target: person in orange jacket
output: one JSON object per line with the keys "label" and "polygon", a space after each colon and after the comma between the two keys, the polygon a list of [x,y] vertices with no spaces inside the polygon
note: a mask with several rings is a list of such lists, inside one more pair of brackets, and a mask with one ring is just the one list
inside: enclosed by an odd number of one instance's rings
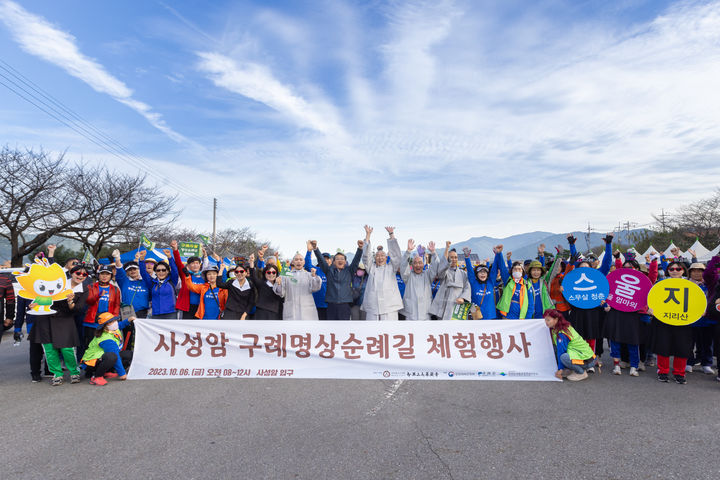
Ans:
{"label": "person in orange jacket", "polygon": [[200,319],[221,319],[228,296],[228,289],[223,289],[218,287],[218,277],[224,272],[225,268],[223,264],[220,271],[216,266],[213,265],[203,270],[202,274],[205,281],[203,284],[194,284],[187,275],[184,283],[190,291],[200,295],[200,302],[194,317]]}

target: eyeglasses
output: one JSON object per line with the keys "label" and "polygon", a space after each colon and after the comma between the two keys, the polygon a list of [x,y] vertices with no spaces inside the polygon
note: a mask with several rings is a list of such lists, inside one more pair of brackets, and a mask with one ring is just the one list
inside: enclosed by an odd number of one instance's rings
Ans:
{"label": "eyeglasses", "polygon": [[267,270],[266,275],[277,275],[277,272],[273,271],[268,271]]}
{"label": "eyeglasses", "polygon": [[159,268],[154,270],[156,271],[154,272],[159,273],[164,272],[168,272],[168,270],[164,268]]}
{"label": "eyeglasses", "polygon": [[246,271],[242,269],[239,269],[234,272],[237,274],[246,273]]}
{"label": "eyeglasses", "polygon": [[75,275],[83,277],[87,277],[88,275],[88,273],[82,272],[74,272],[74,276]]}
{"label": "eyeglasses", "polygon": [[679,267],[672,267],[667,269],[669,270],[667,271],[683,271],[683,269]]}

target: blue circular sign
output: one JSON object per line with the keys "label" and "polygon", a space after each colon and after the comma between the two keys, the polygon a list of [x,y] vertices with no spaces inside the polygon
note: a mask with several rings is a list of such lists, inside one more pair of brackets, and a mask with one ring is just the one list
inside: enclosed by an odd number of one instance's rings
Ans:
{"label": "blue circular sign", "polygon": [[577,268],[566,274],[562,282],[563,294],[568,303],[577,308],[584,309],[591,309],[600,306],[602,302],[606,300],[609,292],[609,284],[605,276],[599,270],[587,267]]}

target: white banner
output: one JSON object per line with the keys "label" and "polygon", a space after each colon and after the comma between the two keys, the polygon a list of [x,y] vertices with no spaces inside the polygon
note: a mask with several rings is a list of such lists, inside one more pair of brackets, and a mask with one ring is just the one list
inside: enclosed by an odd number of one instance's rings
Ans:
{"label": "white banner", "polygon": [[129,379],[237,377],[268,378],[397,379],[448,380],[507,380],[560,381],[554,376],[557,366],[550,333],[543,320],[504,320],[397,322],[318,321],[154,320],[140,319],[135,322],[136,332],[135,349]]}

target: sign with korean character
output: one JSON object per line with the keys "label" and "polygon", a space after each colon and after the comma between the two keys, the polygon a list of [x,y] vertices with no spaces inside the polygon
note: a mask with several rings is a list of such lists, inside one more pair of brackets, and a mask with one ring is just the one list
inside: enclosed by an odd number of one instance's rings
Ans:
{"label": "sign with korean character", "polygon": [[669,325],[680,326],[692,324],[701,318],[705,312],[707,305],[707,299],[701,288],[690,280],[679,278],[667,278],[654,285],[648,295],[648,305],[652,310],[653,315],[659,320]]}
{"label": "sign with korean character", "polygon": [[609,291],[607,300],[607,304],[618,311],[631,312],[642,310],[647,306],[647,296],[652,286],[652,284],[646,275],[639,271],[628,268],[619,268],[608,274],[607,279],[609,286]]}
{"label": "sign with korean character", "polygon": [[202,257],[202,247],[200,243],[194,242],[178,242],[178,248],[179,252],[182,257],[191,257],[193,256]]}
{"label": "sign with korean character", "polygon": [[557,366],[549,331],[543,320],[432,321],[422,322],[264,321],[242,322],[226,320],[182,320],[174,321],[139,319],[135,321],[136,337],[133,362],[129,372],[129,379],[182,378],[303,378],[382,379],[393,378],[433,380],[525,380],[560,381],[554,376]]}
{"label": "sign with korean character", "polygon": [[574,307],[582,309],[590,309],[598,307],[607,299],[609,292],[609,284],[607,279],[599,270],[587,267],[575,269],[566,274],[562,281],[563,295],[568,302]]}

